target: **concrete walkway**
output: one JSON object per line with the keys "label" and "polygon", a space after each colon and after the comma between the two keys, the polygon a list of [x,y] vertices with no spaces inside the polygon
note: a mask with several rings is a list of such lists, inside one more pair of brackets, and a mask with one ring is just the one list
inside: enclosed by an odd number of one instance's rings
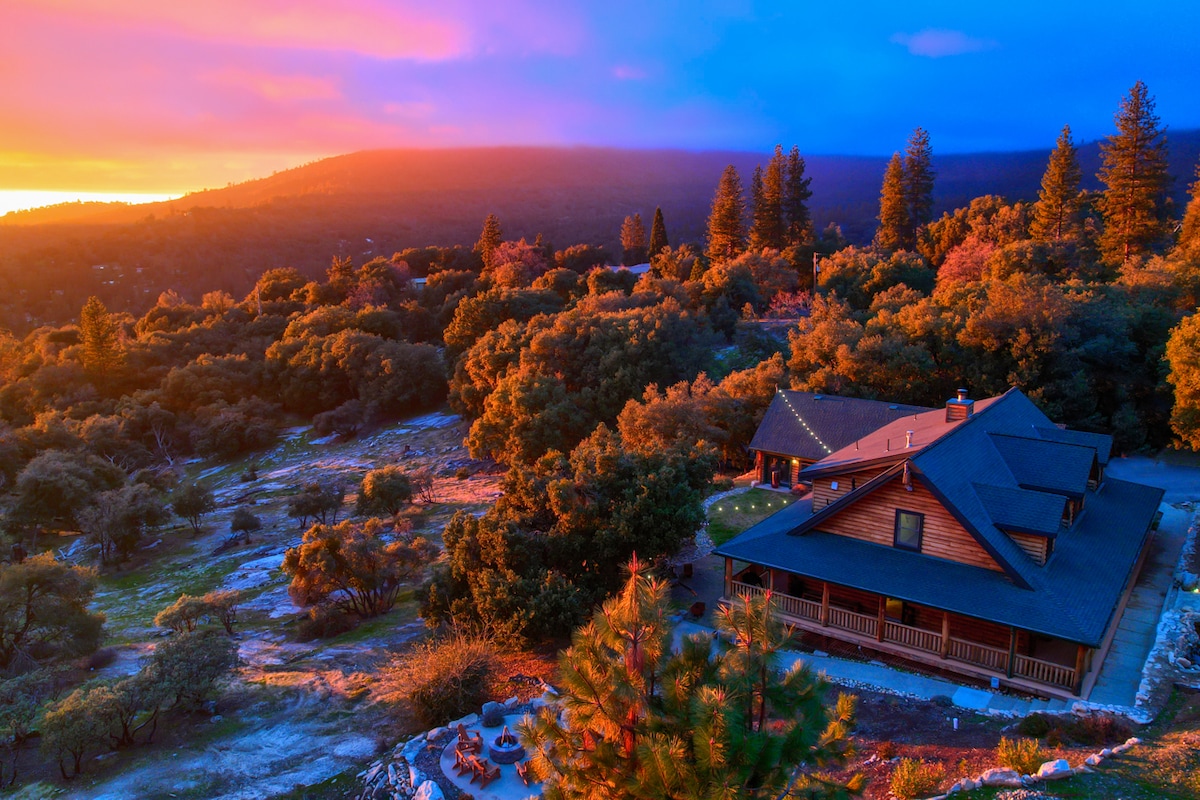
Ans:
{"label": "concrete walkway", "polygon": [[1192,513],[1163,504],[1163,515],[1146,561],[1120,621],[1109,652],[1103,664],[1095,685],[1087,698],[1089,702],[1104,705],[1133,706],[1145,663],[1154,642],[1165,599],[1172,583],[1172,574],[1183,548]]}

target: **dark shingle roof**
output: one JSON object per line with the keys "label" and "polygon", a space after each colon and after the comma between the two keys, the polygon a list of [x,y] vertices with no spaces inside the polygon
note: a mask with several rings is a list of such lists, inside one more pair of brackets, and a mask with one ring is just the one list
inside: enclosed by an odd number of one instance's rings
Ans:
{"label": "dark shingle roof", "polygon": [[[998,398],[977,403],[975,414],[966,421],[946,424],[940,437],[927,416],[929,438],[922,446],[899,454],[898,464],[907,460],[914,478],[933,493],[1003,569],[1003,573],[820,532],[820,521],[855,501],[870,483],[806,520],[792,515],[793,528],[783,531],[783,520],[767,528],[757,526],[719,548],[716,553],[1078,642],[1097,647],[1138,555],[1163,493],[1160,489],[1107,478],[1098,491],[1086,492],[1084,510],[1069,529],[1057,531],[1063,508],[1063,494],[1077,487],[1081,476],[1086,491],[1087,468],[1098,455],[1081,441],[1059,442],[1041,438],[1039,429],[1053,429],[1051,422],[1022,394],[1015,389]],[[1057,534],[1054,552],[1045,566],[1038,566],[1001,528]],[[1058,485],[1057,493],[1023,489],[1020,477]],[[846,470],[862,466],[835,453],[830,459]],[[864,454],[878,462],[882,451]],[[1047,475],[1058,468],[1064,476]],[[900,480],[897,469],[890,479]]]}
{"label": "dark shingle roof", "polygon": [[1064,429],[1056,427],[1035,427],[1036,434],[1041,438],[1046,440],[1088,446],[1095,449],[1097,459],[1101,465],[1107,465],[1111,455],[1112,437],[1104,434]]}
{"label": "dark shingle roof", "polygon": [[1019,436],[992,433],[991,437],[992,443],[1006,463],[1018,485],[1025,488],[1059,493],[1076,498],[1082,497],[1087,489],[1088,478],[1096,458],[1096,450],[1092,447]]}
{"label": "dark shingle roof", "polygon": [[1053,536],[1059,531],[1067,499],[1061,495],[1016,488],[974,484],[974,489],[994,525],[1002,530]]}
{"label": "dark shingle roof", "polygon": [[810,460],[819,460],[865,436],[892,421],[928,411],[927,408],[879,401],[779,389],[772,401],[750,444],[750,449]]}

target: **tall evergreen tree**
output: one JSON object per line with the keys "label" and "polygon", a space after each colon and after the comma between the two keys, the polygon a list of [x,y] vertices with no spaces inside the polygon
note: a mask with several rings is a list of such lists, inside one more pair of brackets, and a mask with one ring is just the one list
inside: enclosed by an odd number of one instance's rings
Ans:
{"label": "tall evergreen tree", "polygon": [[474,251],[480,255],[485,269],[489,269],[493,266],[492,261],[495,250],[502,243],[502,231],[499,219],[495,214],[489,213],[485,219],[480,238],[474,247]]}
{"label": "tall evergreen tree", "polygon": [[670,246],[663,215],[661,207],[656,207],[652,225],[649,243],[649,255],[652,257],[660,254],[663,248]]}
{"label": "tall evergreen tree", "polygon": [[750,204],[751,224],[748,234],[748,248],[753,251],[758,251],[766,246],[763,242],[763,232],[759,222],[767,212],[763,196],[763,171],[761,165],[756,165],[752,174],[750,194]]}
{"label": "tall evergreen tree", "polygon": [[1117,132],[1101,144],[1102,166],[1098,176],[1105,187],[1099,206],[1104,222],[1100,243],[1102,257],[1110,264],[1123,264],[1133,257],[1148,253],[1164,241],[1168,232],[1166,202],[1168,185],[1166,136],[1155,113],[1155,101],[1140,79],[1122,100],[1115,118]]}
{"label": "tall evergreen tree", "polygon": [[811,178],[805,177],[806,164],[797,147],[793,146],[784,164],[781,147],[777,147],[774,161],[778,160],[781,166],[783,186],[782,193],[782,206],[785,244],[791,246],[802,246],[812,244],[814,240],[813,228],[807,203],[812,194],[810,187]]}
{"label": "tall evergreen tree", "polygon": [[894,153],[889,163],[883,181],[880,199],[879,226],[876,233],[874,243],[881,248],[892,251],[905,249],[910,228],[909,208],[905,194],[904,164],[899,154]]}
{"label": "tall evergreen tree", "polygon": [[753,222],[750,234],[750,249],[757,251],[767,248],[782,250],[785,246],[784,193],[784,177],[786,165],[781,146],[777,145],[765,171],[756,168],[756,186],[752,189],[753,205]]}
{"label": "tall evergreen tree", "polygon": [[621,229],[620,236],[622,248],[622,263],[626,265],[633,265],[645,263],[647,254],[646,232],[639,212],[625,218]]}
{"label": "tall evergreen tree", "polygon": [[82,308],[80,316],[80,333],[82,348],[82,362],[85,370],[94,377],[111,376],[113,371],[120,367],[123,361],[123,355],[121,351],[118,328],[111,315],[98,297],[91,296]]}
{"label": "tall evergreen tree", "polygon": [[734,165],[728,165],[723,172],[713,200],[707,227],[707,244],[706,255],[714,265],[734,258],[742,252],[745,246],[745,205],[741,180]]}
{"label": "tall evergreen tree", "polygon": [[1038,201],[1034,204],[1034,214],[1030,229],[1031,238],[1047,242],[1074,238],[1080,232],[1079,209],[1081,172],[1069,125],[1062,129],[1042,180]]}
{"label": "tall evergreen tree", "polygon": [[932,220],[933,202],[934,170],[932,164],[932,154],[928,133],[922,128],[918,127],[913,131],[908,142],[903,164],[903,179],[904,195],[908,210],[908,220],[904,241],[904,248],[915,252],[918,234],[921,228]]}

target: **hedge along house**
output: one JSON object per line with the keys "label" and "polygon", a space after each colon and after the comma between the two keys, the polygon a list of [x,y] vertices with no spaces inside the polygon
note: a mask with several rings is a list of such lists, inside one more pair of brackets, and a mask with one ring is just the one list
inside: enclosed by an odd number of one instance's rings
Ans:
{"label": "hedge along house", "polygon": [[724,602],[772,589],[780,613],[796,627],[936,667],[1042,694],[1067,697],[1090,692],[1146,553],[1163,490],[1104,476],[1112,445],[1110,436],[1059,429],[1016,388],[1001,396],[975,402],[963,390],[942,409],[896,420],[819,460],[799,473],[813,483],[811,511],[797,502],[716,549],[725,559]]}
{"label": "hedge along house", "polygon": [[801,469],[866,436],[887,423],[931,410],[927,408],[877,401],[778,389],[748,448],[755,454],[755,480],[774,486],[790,486],[796,484]]}

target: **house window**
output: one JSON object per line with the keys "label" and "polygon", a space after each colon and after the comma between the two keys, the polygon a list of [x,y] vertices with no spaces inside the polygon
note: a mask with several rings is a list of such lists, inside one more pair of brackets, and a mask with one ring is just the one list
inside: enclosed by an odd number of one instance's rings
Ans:
{"label": "house window", "polygon": [[896,510],[894,541],[895,547],[919,552],[921,548],[921,540],[923,524],[923,514],[901,510]]}

